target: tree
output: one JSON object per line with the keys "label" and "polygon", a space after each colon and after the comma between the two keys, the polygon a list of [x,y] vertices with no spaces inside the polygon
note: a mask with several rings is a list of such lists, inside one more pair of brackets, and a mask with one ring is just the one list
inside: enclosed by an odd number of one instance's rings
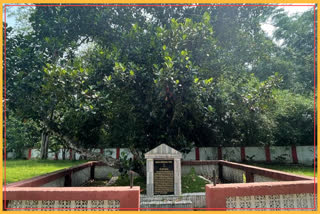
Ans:
{"label": "tree", "polygon": [[[271,40],[266,37],[260,27],[260,23],[273,13],[274,9],[254,7],[225,8],[217,7],[166,7],[162,8],[126,7],[38,7],[31,13],[30,20],[33,31],[26,35],[17,34],[7,37],[10,50],[8,54],[8,101],[9,107],[16,117],[31,119],[39,124],[46,136],[55,136],[55,142],[60,142],[90,158],[99,159],[111,166],[123,167],[120,161],[94,153],[90,149],[117,145],[130,148],[136,162],[134,170],[144,175],[143,153],[162,143],[170,145],[183,152],[188,152],[194,146],[233,145],[263,145],[279,143],[278,130],[283,114],[275,109],[275,104],[284,109],[287,102],[279,102],[280,84],[283,77],[277,73],[273,66],[264,69],[263,65],[270,65],[270,59],[283,53]],[[303,139],[296,136],[294,141],[287,137],[285,141],[298,142]],[[293,120],[287,116],[288,126],[294,127]],[[294,118],[300,119],[302,111],[297,111]],[[220,23],[227,23],[229,27],[222,28]],[[25,104],[25,97],[30,98],[30,102]],[[28,87],[28,95],[24,89]],[[305,120],[305,126],[310,120]],[[26,58],[31,62],[25,63]]]}
{"label": "tree", "polygon": [[15,115],[10,115],[7,117],[6,126],[6,150],[7,152],[14,151],[15,155],[15,158],[23,158],[25,149],[31,148],[38,147],[40,139],[38,133],[39,133],[39,129],[36,124],[32,121],[26,121],[28,120],[21,121],[18,119],[13,116]]}
{"label": "tree", "polygon": [[[277,54],[279,59],[283,60],[281,64],[285,64],[288,69],[280,71],[282,74],[287,76],[289,80],[285,86],[285,88],[298,93],[307,94],[313,91],[314,85],[314,22],[314,10],[309,10],[300,15],[295,15],[290,17],[285,13],[280,13],[273,17],[273,22],[277,28],[274,34],[274,38],[279,41],[282,41],[281,49],[281,53]],[[284,71],[285,71],[289,74],[286,75]]]}
{"label": "tree", "polygon": [[6,95],[8,105],[7,112],[14,115],[21,120],[30,120],[37,122],[40,128],[41,126],[42,140],[41,158],[47,158],[47,148],[49,137],[47,129],[38,122],[45,120],[50,120],[50,114],[53,110],[54,104],[49,102],[45,94],[42,94],[41,88],[43,83],[42,80],[43,75],[42,68],[45,65],[47,58],[44,54],[40,52],[37,46],[33,41],[33,35],[11,34],[12,28],[8,27],[7,30],[7,39],[6,43],[7,47],[6,60],[7,77],[6,82],[7,82]]}

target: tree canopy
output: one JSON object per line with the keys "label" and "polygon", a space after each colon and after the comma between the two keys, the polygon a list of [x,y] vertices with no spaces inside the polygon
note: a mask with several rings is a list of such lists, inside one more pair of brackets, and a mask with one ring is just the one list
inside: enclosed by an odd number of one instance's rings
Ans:
{"label": "tree canopy", "polygon": [[[13,32],[11,27],[7,26],[7,51],[6,55],[8,119],[15,123],[20,123],[37,128],[41,133],[42,143],[50,146],[49,139],[53,137],[62,145],[71,147],[87,155],[91,154],[88,149],[117,146],[130,148],[137,159],[144,152],[164,142],[185,153],[195,146],[216,146],[313,144],[313,29],[312,10],[293,17],[274,7],[257,6],[253,7],[240,6],[234,7],[187,7],[139,7],[63,6],[35,7],[29,14],[32,30],[23,33]],[[261,28],[261,24],[272,16],[277,29],[273,38],[269,38]],[[284,40],[280,47],[274,40]],[[111,158],[104,161],[112,162]]]}

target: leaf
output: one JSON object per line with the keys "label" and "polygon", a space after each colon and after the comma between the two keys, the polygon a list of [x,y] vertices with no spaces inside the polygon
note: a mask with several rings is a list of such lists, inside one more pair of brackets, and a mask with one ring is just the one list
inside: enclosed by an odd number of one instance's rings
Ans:
{"label": "leaf", "polygon": [[188,25],[192,23],[192,20],[190,18],[186,18],[185,20],[185,24]]}
{"label": "leaf", "polygon": [[136,23],[132,25],[134,26],[133,27],[134,31],[137,31],[138,27],[138,24]]}
{"label": "leaf", "polygon": [[194,83],[198,83],[199,82],[199,78],[195,78],[194,81]]}
{"label": "leaf", "polygon": [[205,23],[208,23],[210,20],[210,14],[207,12],[205,12],[203,16],[203,19]]}
{"label": "leaf", "polygon": [[130,75],[133,76],[135,75],[133,74],[135,74],[133,70],[130,70]]}
{"label": "leaf", "polygon": [[176,80],[175,83],[178,84],[179,84],[179,80]]}
{"label": "leaf", "polygon": [[206,85],[211,83],[213,80],[212,76],[210,79],[207,79],[204,81]]}
{"label": "leaf", "polygon": [[183,34],[183,37],[182,37],[184,41],[187,37],[187,35],[185,34]]}
{"label": "leaf", "polygon": [[165,59],[169,61],[172,61],[172,58],[169,56],[165,56]]}
{"label": "leaf", "polygon": [[44,72],[47,74],[49,74],[48,69],[46,68],[44,68]]}
{"label": "leaf", "polygon": [[182,56],[186,56],[187,55],[187,51],[182,50],[181,53]]}
{"label": "leaf", "polygon": [[208,109],[210,112],[214,112],[214,110],[212,106],[210,105],[209,104]]}
{"label": "leaf", "polygon": [[163,47],[163,50],[166,50],[166,45],[163,45],[162,49]]}

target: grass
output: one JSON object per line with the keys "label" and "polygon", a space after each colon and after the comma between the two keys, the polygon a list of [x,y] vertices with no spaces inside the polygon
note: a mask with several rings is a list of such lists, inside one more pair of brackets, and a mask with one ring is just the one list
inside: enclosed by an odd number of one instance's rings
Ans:
{"label": "grass", "polygon": [[44,174],[62,169],[67,168],[87,162],[86,160],[75,161],[65,160],[7,160],[6,163],[6,183],[11,183],[30,178]]}
{"label": "grass", "polygon": [[205,185],[209,183],[209,182],[206,181],[197,176],[195,171],[194,168],[191,168],[190,172],[186,175],[181,178],[182,193],[186,193],[201,192],[205,192]]}
{"label": "grass", "polygon": [[[260,167],[272,169],[282,171],[299,175],[307,176],[311,176],[314,177],[314,168],[311,166],[307,166],[295,164],[274,164],[256,163],[251,163],[247,165],[252,165]],[[317,168],[316,170],[316,177],[317,175]]]}

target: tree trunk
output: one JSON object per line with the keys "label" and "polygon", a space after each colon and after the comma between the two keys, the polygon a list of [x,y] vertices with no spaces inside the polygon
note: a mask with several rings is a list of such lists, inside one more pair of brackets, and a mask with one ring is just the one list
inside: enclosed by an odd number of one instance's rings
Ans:
{"label": "tree trunk", "polygon": [[130,149],[129,147],[131,154],[132,152],[133,156],[134,161],[139,165],[133,170],[141,176],[146,177],[146,165],[144,160],[143,157],[140,156],[143,155],[139,153],[139,151],[132,147]]}
{"label": "tree trunk", "polygon": [[62,160],[65,160],[66,154],[66,149],[63,148],[62,153]]}
{"label": "tree trunk", "polygon": [[49,130],[52,134],[57,136],[64,140],[66,143],[66,145],[74,151],[80,153],[80,155],[86,156],[88,159],[93,160],[100,161],[104,163],[108,166],[118,169],[121,167],[120,161],[111,157],[107,156],[104,156],[104,155],[100,153],[96,153],[77,145],[77,142],[70,137],[62,134],[49,126],[49,124],[46,124]]}
{"label": "tree trunk", "polygon": [[41,144],[40,155],[40,159],[47,159],[48,157],[48,150],[49,138],[49,134],[46,130],[42,132],[41,137]]}

